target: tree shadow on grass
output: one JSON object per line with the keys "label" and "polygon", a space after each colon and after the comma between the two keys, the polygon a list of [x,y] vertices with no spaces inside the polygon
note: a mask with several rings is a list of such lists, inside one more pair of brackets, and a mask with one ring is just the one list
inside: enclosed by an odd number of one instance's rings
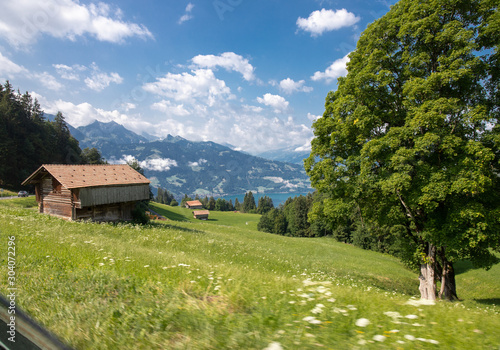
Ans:
{"label": "tree shadow on grass", "polygon": [[205,234],[207,233],[201,230],[193,229],[175,225],[176,224],[172,224],[165,222],[167,221],[162,221],[154,222],[154,221],[149,223],[149,225],[154,226],[160,228],[176,230],[188,233]]}
{"label": "tree shadow on grass", "polygon": [[458,275],[474,269],[474,268],[471,262],[469,261],[457,261],[459,262],[455,262],[453,265],[455,271],[455,275]]}
{"label": "tree shadow on grass", "polygon": [[500,298],[488,298],[484,299],[475,299],[473,300],[481,304],[490,305],[496,305],[496,306],[500,305]]}
{"label": "tree shadow on grass", "polygon": [[171,211],[166,210],[161,208],[149,208],[150,211],[154,213],[158,214],[170,220],[177,221],[182,221],[184,222],[189,221],[184,215]]}

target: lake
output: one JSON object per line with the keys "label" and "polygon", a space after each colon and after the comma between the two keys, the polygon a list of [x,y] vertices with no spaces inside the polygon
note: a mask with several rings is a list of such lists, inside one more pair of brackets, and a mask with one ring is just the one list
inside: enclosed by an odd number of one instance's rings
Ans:
{"label": "lake", "polygon": [[[253,193],[252,191],[255,201],[256,205],[258,205],[258,201],[260,197],[267,196],[271,198],[273,202],[274,207],[278,207],[280,204],[285,203],[288,198],[292,197],[296,197],[302,195],[306,195],[310,192],[298,193]],[[230,195],[221,197],[217,197],[227,200],[227,201],[232,200],[234,206],[235,199],[238,198],[238,200],[242,205],[244,198],[245,194],[240,194],[238,195]]]}

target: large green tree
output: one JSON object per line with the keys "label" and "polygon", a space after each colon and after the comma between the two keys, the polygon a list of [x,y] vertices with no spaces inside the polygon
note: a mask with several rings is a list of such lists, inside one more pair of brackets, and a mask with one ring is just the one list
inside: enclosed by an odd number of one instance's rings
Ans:
{"label": "large green tree", "polygon": [[[411,252],[407,260],[420,266],[420,290],[422,298],[435,299],[437,295],[442,298],[453,299],[457,297],[452,263],[462,258],[469,260],[477,267],[488,268],[499,261],[494,252],[500,248],[500,132],[498,124],[500,19],[497,0],[401,0],[383,17],[371,24],[362,34],[347,66],[348,75],[338,81],[338,90],[327,95],[325,114],[313,124],[315,136],[310,157],[304,163],[313,186],[326,196],[322,204],[322,213],[334,223],[356,211],[364,221],[371,220],[380,225],[390,225],[392,232]],[[441,290],[437,290],[437,281],[441,282]]]}

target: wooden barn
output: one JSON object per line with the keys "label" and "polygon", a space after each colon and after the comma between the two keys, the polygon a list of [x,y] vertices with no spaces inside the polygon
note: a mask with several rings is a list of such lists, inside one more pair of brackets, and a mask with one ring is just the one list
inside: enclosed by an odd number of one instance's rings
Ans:
{"label": "wooden barn", "polygon": [[132,220],[132,212],[137,201],[149,199],[149,180],[128,165],[62,165],[44,164],[24,181],[22,185],[34,185],[39,212],[73,220],[111,221]]}
{"label": "wooden barn", "polygon": [[210,213],[209,210],[196,210],[192,212],[195,219],[204,220],[208,220],[209,214]]}
{"label": "wooden barn", "polygon": [[189,209],[202,209],[203,207],[202,203],[198,200],[193,200],[195,201],[188,201],[185,203],[185,207]]}

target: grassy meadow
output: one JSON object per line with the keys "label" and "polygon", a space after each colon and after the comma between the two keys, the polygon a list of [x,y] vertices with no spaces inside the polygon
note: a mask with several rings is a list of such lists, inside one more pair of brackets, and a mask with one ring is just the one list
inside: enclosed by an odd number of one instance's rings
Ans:
{"label": "grassy meadow", "polygon": [[17,196],[17,192],[15,192],[8,190],[4,189],[0,189],[0,197],[6,197]]}
{"label": "grassy meadow", "polygon": [[152,203],[150,208],[169,219],[144,226],[71,222],[37,213],[34,197],[0,201],[0,226],[2,267],[0,275],[0,293],[7,294],[7,236],[15,236],[16,249],[17,304],[74,349],[380,349],[500,349],[500,265],[488,271],[476,270],[465,261],[457,265],[457,283],[460,302],[438,302],[434,305],[419,305],[417,275],[404,267],[393,257],[360,249],[325,238],[288,238],[256,231],[259,215],[212,211],[209,221],[197,221],[192,218],[191,210]]}

